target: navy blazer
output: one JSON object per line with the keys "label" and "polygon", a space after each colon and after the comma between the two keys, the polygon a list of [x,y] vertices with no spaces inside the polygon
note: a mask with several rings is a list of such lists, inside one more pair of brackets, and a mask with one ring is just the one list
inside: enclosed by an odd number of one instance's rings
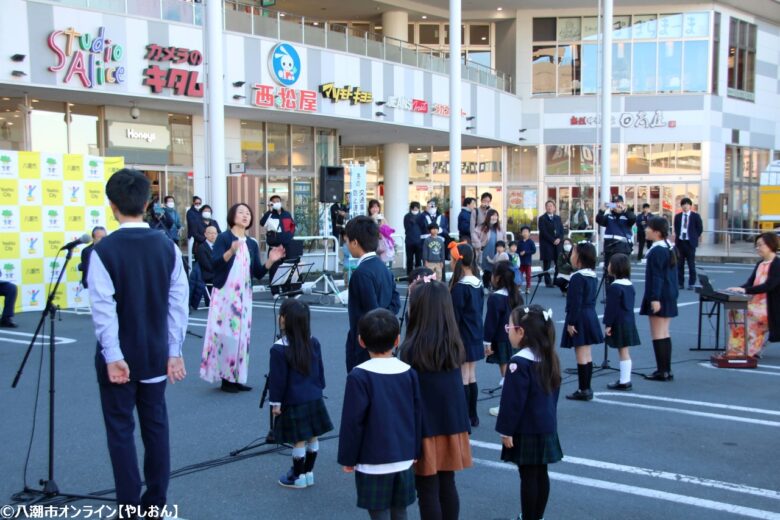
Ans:
{"label": "navy blazer", "polygon": [[315,337],[311,337],[310,343],[312,352],[310,361],[309,374],[305,375],[294,369],[288,364],[285,352],[290,347],[282,340],[277,341],[270,350],[269,387],[269,403],[273,404],[280,403],[283,409],[287,406],[303,404],[321,399],[325,385],[324,371],[320,343]]}
{"label": "navy blazer", "polygon": [[418,220],[419,214],[415,215],[410,212],[404,216],[405,244],[415,246],[419,245],[421,239],[420,234],[421,236]]}
{"label": "navy blazer", "polygon": [[[699,239],[703,232],[703,225],[701,217],[697,212],[691,211],[689,217],[687,237],[688,235],[688,241],[693,248],[698,247]],[[675,215],[674,222],[675,244],[678,244],[682,241],[680,235],[681,234],[682,220],[683,213],[681,212]]]}
{"label": "navy blazer", "polygon": [[533,354],[529,348],[524,348],[511,358],[502,390],[498,416],[495,429],[501,435],[512,437],[516,435],[535,435],[552,434],[557,432],[557,403],[559,395],[559,388],[549,393],[545,392],[541,384],[539,374]]}
{"label": "navy blazer", "polygon": [[635,290],[629,279],[619,279],[608,285],[606,293],[606,307],[604,312],[603,321],[604,325],[611,328],[617,324],[627,324],[635,322],[634,312],[635,298]]}
{"label": "navy blazer", "polygon": [[[517,254],[520,260],[521,265],[532,265],[533,256],[536,252],[536,245],[534,241],[530,238],[524,241],[522,238],[517,241]],[[526,253],[523,255],[519,254],[522,252]]]}
{"label": "navy blazer", "polygon": [[467,353],[472,349],[481,350],[483,345],[483,322],[484,294],[482,284],[476,276],[464,277],[464,278],[452,287],[451,292],[454,313],[464,347]]}
{"label": "navy blazer", "polygon": [[471,236],[470,235],[471,228],[470,228],[472,217],[472,211],[467,208],[461,208],[461,212],[458,216],[458,228],[460,241],[466,239]]}
{"label": "navy blazer", "polygon": [[[483,338],[484,342],[493,344],[504,343],[508,343],[508,336],[504,326],[508,324],[510,315],[512,311],[507,291],[503,289],[493,293],[488,297],[486,314],[484,324],[484,334]],[[522,304],[522,297],[519,302]]]}
{"label": "navy blazer", "polygon": [[[562,248],[562,243],[564,236],[564,228],[561,219],[559,215],[553,215],[551,221],[546,212],[538,217],[538,227],[540,243],[540,259],[547,260],[556,261],[559,253]],[[553,244],[556,239],[560,240],[557,246]]]}
{"label": "navy blazer", "polygon": [[[235,259],[235,255],[231,257],[229,261],[225,262],[223,256],[226,251],[230,249],[232,242],[239,239],[229,230],[219,234],[215,242],[212,251],[211,257],[214,273],[213,286],[217,288],[222,288],[226,282]],[[263,278],[268,271],[265,266],[261,261],[259,255],[259,247],[256,241],[248,237],[246,241],[250,256],[250,271],[253,277],[259,280]]]}

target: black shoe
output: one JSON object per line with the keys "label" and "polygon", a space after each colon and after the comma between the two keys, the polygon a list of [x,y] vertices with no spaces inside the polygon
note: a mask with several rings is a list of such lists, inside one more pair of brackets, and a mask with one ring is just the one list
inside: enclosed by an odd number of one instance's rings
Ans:
{"label": "black shoe", "polygon": [[470,423],[472,427],[478,427],[480,423],[479,418],[476,416],[470,418]]}
{"label": "black shoe", "polygon": [[621,383],[619,380],[615,382],[607,385],[607,388],[611,390],[617,390],[628,391],[632,389],[632,384],[630,381],[626,383]]}
{"label": "black shoe", "polygon": [[684,288],[684,284],[678,284],[678,288],[679,290],[683,290]]}
{"label": "black shoe", "polygon": [[693,285],[689,285],[688,288],[688,290],[692,291],[695,290],[695,286]]}
{"label": "black shoe", "polygon": [[247,392],[252,390],[252,387],[247,386],[239,383],[233,383],[234,387],[238,390],[236,391],[242,391]]}
{"label": "black shoe", "polygon": [[6,318],[3,318],[0,322],[0,327],[11,328],[18,328],[18,324],[10,317]]}
{"label": "black shoe", "polygon": [[222,379],[221,389],[223,392],[230,393],[238,393],[239,389],[235,386],[235,384],[224,379]]}
{"label": "black shoe", "polygon": [[673,375],[669,372],[654,371],[652,374],[644,376],[646,380],[657,381],[669,381],[673,380]]}
{"label": "black shoe", "polygon": [[593,399],[593,393],[591,389],[583,390],[578,390],[571,394],[566,395],[566,399],[573,400],[585,401],[589,401]]}

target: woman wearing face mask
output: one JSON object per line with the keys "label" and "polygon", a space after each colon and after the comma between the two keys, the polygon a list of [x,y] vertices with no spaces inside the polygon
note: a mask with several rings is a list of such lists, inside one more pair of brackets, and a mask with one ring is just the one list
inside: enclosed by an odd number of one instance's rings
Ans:
{"label": "woman wearing face mask", "polygon": [[480,247],[482,251],[481,267],[483,270],[483,282],[486,287],[490,287],[494,265],[491,261],[496,254],[496,243],[499,241],[506,241],[506,232],[502,230],[498,211],[491,209],[487,212],[485,220],[478,229],[478,236]]}
{"label": "woman wearing face mask", "polygon": [[197,224],[197,227],[193,233],[193,237],[195,241],[195,245],[193,249],[196,252],[199,246],[203,244],[206,240],[205,231],[207,227],[211,226],[216,228],[218,234],[221,232],[218,222],[212,218],[212,208],[208,205],[202,205],[202,206],[199,212],[200,216],[200,220]]}
{"label": "woman wearing face mask", "polygon": [[569,238],[565,238],[563,241],[563,246],[562,251],[559,255],[557,261],[557,275],[554,282],[557,287],[561,290],[562,295],[566,295],[571,275],[574,271],[571,261],[571,256],[573,248],[573,241]]}
{"label": "woman wearing face mask", "polygon": [[168,231],[169,236],[174,242],[178,242],[180,231],[182,227],[180,217],[175,208],[175,200],[173,196],[169,195],[164,198],[164,210],[167,217],[172,223]]}

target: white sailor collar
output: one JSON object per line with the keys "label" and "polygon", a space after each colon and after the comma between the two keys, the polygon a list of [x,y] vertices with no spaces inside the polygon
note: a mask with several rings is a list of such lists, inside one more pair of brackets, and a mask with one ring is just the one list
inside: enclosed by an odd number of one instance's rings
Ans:
{"label": "white sailor collar", "polygon": [[632,282],[628,279],[617,279],[612,282],[614,284],[626,286],[633,286]]}
{"label": "white sailor collar", "polygon": [[518,352],[512,356],[513,358],[518,357],[534,362],[539,362],[540,360],[535,356],[533,352],[529,347],[525,347]]}
{"label": "white sailor collar", "polygon": [[574,274],[579,274],[583,276],[591,277],[596,278],[597,276],[594,270],[590,269],[579,269],[581,270],[577,270]]}
{"label": "white sailor collar", "polygon": [[390,357],[386,358],[373,358],[355,367],[374,373],[384,375],[391,375],[400,374],[410,370],[411,367],[407,364],[394,357]]}
{"label": "white sailor collar", "polygon": [[505,296],[508,296],[508,292],[507,289],[500,289],[496,291],[495,290],[494,294]]}
{"label": "white sailor collar", "polygon": [[457,283],[467,285],[476,289],[483,288],[481,280],[475,276],[471,275],[466,275]]}
{"label": "white sailor collar", "polygon": [[652,248],[663,246],[667,248],[671,248],[672,247],[670,243],[665,239],[663,240],[655,241],[652,245],[648,251],[649,252]]}

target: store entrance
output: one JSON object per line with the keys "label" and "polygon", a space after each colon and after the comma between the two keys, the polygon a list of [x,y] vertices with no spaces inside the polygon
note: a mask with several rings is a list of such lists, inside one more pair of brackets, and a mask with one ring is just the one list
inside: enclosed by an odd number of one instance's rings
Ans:
{"label": "store entrance", "polygon": [[[186,251],[187,236],[186,223],[186,212],[191,204],[194,188],[192,176],[192,172],[184,169],[164,166],[133,165],[126,166],[140,171],[151,181],[151,202],[163,204],[165,196],[173,196],[175,201],[175,208],[178,214],[182,227],[179,244],[183,251]],[[208,204],[208,200],[203,202]]]}

